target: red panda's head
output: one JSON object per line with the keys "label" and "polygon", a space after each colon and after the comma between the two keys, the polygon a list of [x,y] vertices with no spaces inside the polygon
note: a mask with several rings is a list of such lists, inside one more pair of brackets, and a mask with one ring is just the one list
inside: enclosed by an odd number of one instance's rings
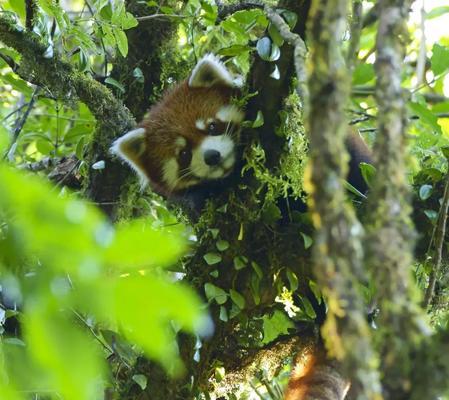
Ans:
{"label": "red panda's head", "polygon": [[168,92],[161,101],[152,107],[143,121],[136,128],[115,141],[111,150],[131,165],[145,182],[149,182],[154,190],[166,196],[177,193],[206,181],[224,178],[232,171],[236,160],[236,148],[241,123],[244,117],[243,112],[231,103],[231,98],[236,92],[236,86],[230,73],[219,59],[210,54],[202,58],[194,68],[189,78]]}

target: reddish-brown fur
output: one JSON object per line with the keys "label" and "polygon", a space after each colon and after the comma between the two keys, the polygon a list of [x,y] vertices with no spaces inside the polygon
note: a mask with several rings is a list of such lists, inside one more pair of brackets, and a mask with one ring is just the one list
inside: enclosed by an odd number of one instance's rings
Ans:
{"label": "reddish-brown fur", "polygon": [[175,156],[176,141],[177,137],[184,137],[192,148],[197,147],[206,136],[205,132],[198,129],[194,123],[199,119],[207,119],[215,116],[217,112],[221,107],[230,103],[231,98],[235,93],[235,89],[217,84],[209,88],[190,88],[186,80],[166,93],[162,100],[149,110],[148,114],[138,126],[146,129],[145,142],[145,150],[138,161],[140,166],[145,170],[150,178],[150,183],[154,190],[164,195],[169,195],[162,179],[163,162]]}
{"label": "reddish-brown fur", "polygon": [[284,395],[284,400],[344,400],[349,387],[349,381],[340,375],[336,368],[336,362],[327,359],[323,350],[312,347],[298,355],[295,361],[295,366],[292,371],[288,386]]}

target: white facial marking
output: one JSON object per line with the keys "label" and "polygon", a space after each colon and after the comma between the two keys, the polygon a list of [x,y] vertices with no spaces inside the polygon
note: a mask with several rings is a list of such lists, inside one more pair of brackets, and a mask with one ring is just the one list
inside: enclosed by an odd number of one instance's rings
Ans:
{"label": "white facial marking", "polygon": [[195,125],[197,129],[205,131],[206,129],[206,125],[204,120],[202,119],[200,119],[195,122]]}
{"label": "white facial marking", "polygon": [[174,189],[178,180],[178,169],[179,169],[177,161],[175,158],[170,159],[164,163],[163,168],[163,179],[167,184],[167,185],[170,189]]}
{"label": "white facial marking", "polygon": [[[206,179],[217,179],[223,177],[229,173],[229,169],[234,165],[235,161],[234,149],[235,147],[234,141],[227,135],[214,136],[206,137],[198,148],[193,150],[192,155],[191,170],[195,176]],[[213,166],[207,165],[204,160],[204,154],[209,150],[215,150],[219,152],[223,161],[219,165]]]}
{"label": "white facial marking", "polygon": [[229,105],[222,106],[216,114],[217,119],[218,119],[223,122],[227,122],[240,123],[242,122],[244,118],[244,113],[236,106],[231,104]]}

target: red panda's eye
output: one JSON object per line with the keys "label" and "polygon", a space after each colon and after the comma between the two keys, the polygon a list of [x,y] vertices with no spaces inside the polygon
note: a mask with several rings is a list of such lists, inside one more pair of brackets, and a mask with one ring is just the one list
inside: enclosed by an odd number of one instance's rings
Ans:
{"label": "red panda's eye", "polygon": [[181,150],[178,156],[178,160],[179,168],[182,169],[189,167],[192,157],[192,153],[190,149],[191,148],[185,148]]}
{"label": "red panda's eye", "polygon": [[220,133],[218,129],[217,124],[214,122],[210,122],[208,126],[208,134],[212,136],[219,135]]}

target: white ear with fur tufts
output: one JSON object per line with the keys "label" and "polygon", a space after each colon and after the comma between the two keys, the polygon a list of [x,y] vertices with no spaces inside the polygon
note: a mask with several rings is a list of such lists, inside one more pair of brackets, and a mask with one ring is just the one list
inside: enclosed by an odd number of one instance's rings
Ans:
{"label": "white ear with fur tufts", "polygon": [[145,128],[137,128],[127,133],[116,140],[114,142],[110,149],[111,153],[115,154],[130,165],[137,173],[141,179],[142,184],[146,184],[148,180],[144,170],[141,165],[140,156],[144,153],[146,144],[145,143]]}
{"label": "white ear with fur tufts", "polygon": [[208,54],[199,60],[192,73],[188,81],[188,85],[193,88],[201,88],[199,87],[207,88],[216,85],[223,85],[231,87],[235,87],[237,86],[232,76],[223,63],[218,57],[212,54]]}

